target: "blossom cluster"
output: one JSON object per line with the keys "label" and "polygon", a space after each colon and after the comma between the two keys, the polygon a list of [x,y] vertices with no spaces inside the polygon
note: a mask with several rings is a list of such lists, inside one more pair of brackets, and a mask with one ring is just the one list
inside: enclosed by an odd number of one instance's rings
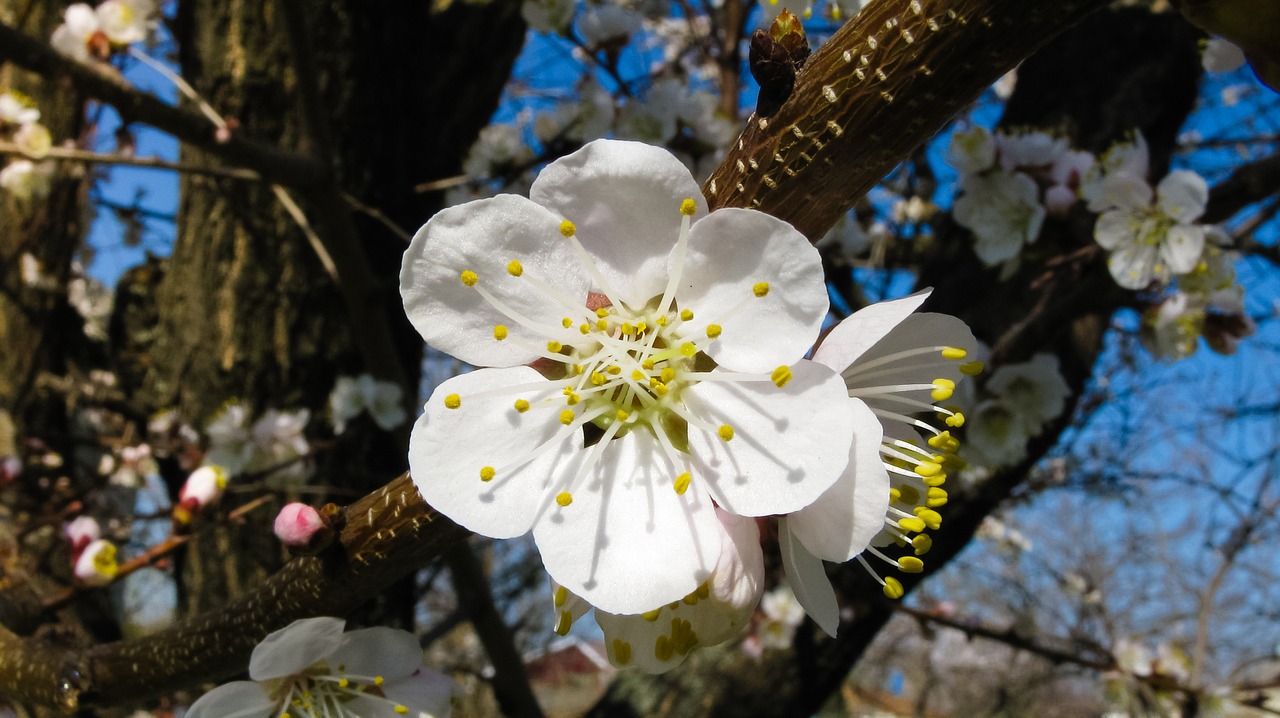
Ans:
{"label": "blossom cluster", "polygon": [[224,467],[231,475],[249,472],[266,472],[267,481],[282,484],[297,484],[306,480],[312,470],[309,462],[310,444],[304,433],[310,419],[310,412],[305,409],[290,412],[273,409],[266,411],[255,421],[251,421],[248,408],[240,403],[233,402],[226,405],[205,430],[208,440],[205,462]]}
{"label": "blossom cluster", "polygon": [[7,162],[0,171],[0,188],[24,203],[41,198],[48,192],[53,176],[53,166],[49,161],[42,161],[52,147],[52,138],[48,129],[39,122],[42,113],[30,98],[14,90],[0,92],[0,139],[13,144],[24,156]]}
{"label": "blossom cluster", "polygon": [[[556,631],[563,634],[592,608],[613,664],[658,672],[677,666],[692,649],[728,640],[747,626],[765,587],[759,524],[776,516],[783,564],[798,601],[832,635],[840,614],[821,562],[878,559],[895,570],[919,571],[947,493],[941,488],[959,441],[920,417],[958,428],[964,415],[936,404],[950,398],[958,380],[982,368],[965,357],[977,346],[964,324],[944,315],[915,314],[927,293],[867,307],[835,327],[807,360],[828,312],[819,252],[789,225],[762,213],[739,209],[707,210],[695,179],[677,158],[658,147],[600,139],[547,166],[532,184],[529,198],[505,194],[445,209],[419,230],[404,257],[400,286],[408,318],[431,347],[482,368],[439,384],[413,428],[409,460],[415,484],[429,504],[479,534],[508,539],[531,531],[552,581]],[[877,575],[888,596],[902,596],[901,583]]]}
{"label": "blossom cluster", "polygon": [[135,43],[146,39],[151,21],[157,10],[154,0],[105,0],[95,8],[83,3],[76,3],[68,7],[64,14],[64,22],[55,29],[50,41],[51,45],[60,52],[79,61],[103,60]]}
{"label": "blossom cluster", "polygon": [[995,469],[1013,464],[1024,458],[1028,441],[1041,434],[1048,423],[1063,413],[1069,388],[1061,374],[1057,356],[1040,352],[1025,362],[1005,364],[992,372],[981,387],[973,387],[970,413],[973,423],[966,435],[968,442],[965,457],[968,462],[990,469]]}

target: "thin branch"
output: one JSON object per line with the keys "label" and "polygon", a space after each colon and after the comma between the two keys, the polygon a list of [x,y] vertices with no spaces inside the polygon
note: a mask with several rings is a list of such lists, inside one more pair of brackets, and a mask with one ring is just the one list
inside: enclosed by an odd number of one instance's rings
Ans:
{"label": "thin branch", "polygon": [[128,155],[109,153],[101,153],[57,147],[52,148],[43,156],[36,156],[29,154],[13,143],[0,142],[0,156],[15,156],[34,161],[48,159],[89,164],[108,164],[177,172],[196,175],[203,175],[250,181],[261,181],[262,177],[254,170],[207,166],[188,163],[172,162],[152,157],[139,157]]}

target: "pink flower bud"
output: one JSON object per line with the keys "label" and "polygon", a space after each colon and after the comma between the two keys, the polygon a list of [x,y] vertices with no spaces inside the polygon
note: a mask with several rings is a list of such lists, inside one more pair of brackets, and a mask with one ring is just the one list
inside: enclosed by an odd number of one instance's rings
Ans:
{"label": "pink flower bud", "polygon": [[317,539],[317,534],[328,530],[328,524],[316,509],[302,503],[294,502],[282,508],[274,523],[274,533],[287,547],[296,549],[309,548]]}
{"label": "pink flower bud", "polygon": [[66,525],[64,531],[72,546],[73,555],[78,555],[91,543],[99,539],[101,534],[100,527],[96,520],[88,516],[81,516]]}
{"label": "pink flower bud", "polygon": [[99,539],[89,543],[74,564],[74,574],[76,579],[88,586],[102,586],[111,582],[118,572],[118,565],[116,559],[117,548],[109,541],[103,539]]}
{"label": "pink flower bud", "polygon": [[16,479],[21,474],[23,466],[20,458],[11,455],[0,458],[0,486],[6,485]]}
{"label": "pink flower bud", "polygon": [[179,502],[182,507],[194,511],[198,511],[219,500],[227,484],[227,473],[221,466],[202,466],[191,473],[179,493]]}

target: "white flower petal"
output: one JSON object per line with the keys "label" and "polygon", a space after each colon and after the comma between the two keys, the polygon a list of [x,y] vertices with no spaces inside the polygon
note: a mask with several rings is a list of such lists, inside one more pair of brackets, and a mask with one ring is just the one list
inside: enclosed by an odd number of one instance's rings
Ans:
{"label": "white flower petal", "polygon": [[781,518],[779,522],[779,544],[785,574],[794,594],[807,613],[824,632],[835,638],[839,623],[839,608],[832,585],[827,577],[821,560],[811,554],[793,534],[787,518]]}
{"label": "white flower petal", "polygon": [[620,296],[614,298],[634,308],[640,308],[653,297],[661,294],[666,286],[666,258],[677,240],[682,218],[680,210],[683,199],[694,199],[700,216],[707,209],[699,187],[687,168],[665,149],[634,142],[595,141],[547,166],[532,184],[530,198],[561,218],[575,223],[578,238],[594,259],[609,284]]}
{"label": "white flower petal", "polygon": [[288,626],[272,633],[256,646],[252,654],[249,666],[249,675],[255,682],[297,674],[314,664],[331,656],[340,644],[345,623],[343,619],[331,617],[317,617],[297,620]]}
{"label": "white flower petal", "polygon": [[[709,324],[722,326],[722,334],[704,350],[720,364],[735,371],[764,372],[800,359],[816,339],[829,307],[819,251],[789,224],[761,212],[734,208],[718,210],[694,224],[690,233],[687,256],[676,295],[677,306],[694,310],[694,319],[680,327],[692,339],[702,339]],[[763,296],[756,295],[757,286],[765,292]]]}
{"label": "white flower petal", "polygon": [[1088,208],[1092,211],[1101,211],[1111,208],[1134,210],[1146,208],[1152,200],[1152,189],[1143,177],[1127,171],[1118,171],[1107,174],[1102,180],[1097,196],[1089,201]]}
{"label": "white flower petal", "polygon": [[[550,577],[599,609],[618,614],[638,614],[686,596],[709,577],[720,554],[720,530],[711,501],[704,492],[695,473],[694,484],[682,495],[675,492],[674,479],[685,469],[669,465],[656,439],[643,427],[609,442],[591,473],[567,489],[556,487],[557,496],[565,489],[573,499],[567,506],[550,505],[537,520],[533,534]],[[571,478],[577,472],[572,466],[561,475]]]}
{"label": "white flower petal", "polygon": [[1094,237],[1096,242],[1106,250],[1115,250],[1122,244],[1132,242],[1136,238],[1133,217],[1129,211],[1116,209],[1108,211],[1099,216],[1094,229]]}
{"label": "white flower petal", "polygon": [[275,712],[278,706],[266,693],[258,683],[250,681],[237,681],[222,685],[205,694],[190,706],[186,714],[187,718],[270,718]]}
{"label": "white flower petal", "polygon": [[725,424],[733,428],[733,438],[725,442],[716,430],[707,431],[691,425],[688,432],[695,482],[706,481],[713,497],[720,506],[737,515],[754,516],[791,513],[813,502],[835,482],[847,465],[853,424],[843,380],[828,367],[804,359],[791,367],[792,380],[780,389],[769,382],[744,383],[704,381],[683,391],[686,406],[698,417],[717,428]]}
{"label": "white flower petal", "polygon": [[[548,339],[569,335],[558,323],[563,316],[584,317],[590,279],[559,230],[561,218],[530,200],[513,195],[501,195],[441,210],[418,231],[404,256],[400,277],[401,293],[408,318],[429,345],[466,362],[481,366],[509,366],[527,363],[539,356],[531,348],[543,346]],[[482,287],[513,311],[534,322],[543,329],[531,329],[492,305],[476,288]],[[477,287],[466,286],[460,277],[465,270],[477,274]],[[508,327],[508,340],[498,341],[493,334],[496,324]],[[520,277],[512,276],[507,267],[514,260],[521,263],[524,274]],[[535,285],[530,278],[555,288],[555,297]]]}
{"label": "white flower petal", "polygon": [[364,676],[381,676],[385,679],[392,680],[406,678],[419,668],[422,662],[422,651],[416,637],[407,631],[383,627],[373,627],[348,632],[344,634],[331,662],[335,662],[345,667],[346,673]]}
{"label": "white flower petal", "polygon": [[1164,242],[1160,245],[1160,256],[1173,274],[1184,274],[1192,271],[1199,263],[1205,245],[1205,232],[1202,226],[1179,224],[1169,229]]}
{"label": "white flower petal", "polygon": [[353,695],[342,704],[348,715],[355,715],[361,718],[404,718],[413,714],[403,714],[395,710],[398,704],[391,700],[365,693]]}
{"label": "white flower petal", "polygon": [[835,562],[844,562],[861,553],[873,538],[884,526],[889,500],[890,480],[879,454],[883,430],[877,418],[861,400],[848,399],[850,410],[854,418],[854,442],[850,448],[849,465],[839,480],[812,504],[789,516],[788,521],[791,530],[810,552],[823,559]]}
{"label": "white flower petal", "polygon": [[828,333],[814,353],[813,360],[842,373],[869,349],[892,332],[903,320],[919,308],[928,297],[932,290],[925,290],[900,299],[875,303],[856,312],[839,323]]}
{"label": "white flower petal", "polygon": [[[565,456],[581,449],[581,432],[567,433],[559,418],[560,402],[551,407],[546,403],[562,397],[557,386],[528,366],[478,370],[452,378],[438,386],[412,430],[408,460],[415,485],[428,503],[469,530],[495,538],[510,538],[524,534],[532,526],[553,469]],[[529,463],[513,466],[559,433],[565,434],[563,441]],[[502,388],[541,383],[541,387],[524,392],[503,392]],[[513,407],[518,397],[530,402],[531,408],[521,414]],[[483,482],[481,472],[486,466],[496,470],[493,479]],[[456,410],[446,407],[446,400],[456,394],[461,404]],[[477,398],[473,395],[491,391],[497,395]]]}
{"label": "white flower petal", "polygon": [[1143,289],[1150,284],[1156,273],[1154,268],[1158,258],[1158,252],[1156,247],[1143,243],[1131,243],[1120,247],[1108,257],[1108,267],[1115,281],[1123,288],[1135,290]]}
{"label": "white flower petal", "polygon": [[411,718],[449,718],[452,710],[451,700],[456,688],[454,681],[440,672],[425,668],[418,668],[413,674],[400,679],[387,681],[382,687],[383,694],[389,699],[410,709],[407,715]]}
{"label": "white flower petal", "polygon": [[1208,185],[1204,178],[1194,172],[1186,170],[1175,170],[1162,179],[1156,189],[1160,209],[1168,216],[1182,223],[1193,222],[1203,214],[1209,197]]}

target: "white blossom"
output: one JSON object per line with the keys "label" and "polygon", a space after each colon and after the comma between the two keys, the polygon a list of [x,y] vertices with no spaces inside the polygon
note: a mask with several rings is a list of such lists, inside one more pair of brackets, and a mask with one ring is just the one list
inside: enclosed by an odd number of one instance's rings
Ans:
{"label": "white blossom", "polygon": [[344,432],[347,422],[367,411],[375,423],[385,431],[390,431],[404,423],[406,416],[402,404],[403,393],[400,386],[394,382],[378,381],[368,374],[363,374],[358,377],[339,377],[331,394],[329,402],[335,433],[340,434]]}
{"label": "white blossom", "polygon": [[1070,391],[1065,379],[1060,374],[1058,357],[1048,353],[1037,353],[1027,362],[1006,364],[997,369],[988,379],[985,389],[992,395],[998,397],[1024,420],[1028,435],[1038,434],[1041,426],[1061,414]]}
{"label": "white blossom", "polygon": [[1240,68],[1245,64],[1246,58],[1240,47],[1220,37],[1212,37],[1206,43],[1202,57],[1202,64],[1205,72],[1231,72]]}
{"label": "white blossom", "polygon": [[36,122],[40,119],[41,113],[28,98],[13,91],[0,92],[0,126],[9,125],[16,127]]}
{"label": "white blossom", "polygon": [[1193,270],[1199,261],[1205,242],[1205,228],[1194,223],[1204,212],[1208,198],[1208,186],[1203,178],[1191,171],[1175,170],[1163,179],[1156,188],[1153,204],[1152,190],[1144,181],[1124,172],[1110,175],[1103,181],[1098,195],[1092,205],[1107,210],[1098,218],[1094,231],[1095,241],[1110,252],[1108,267],[1117,283],[1127,289],[1144,289],[1153,281],[1166,282],[1175,274],[1184,274]]}
{"label": "white blossom", "polygon": [[638,13],[610,3],[592,6],[579,21],[579,28],[588,47],[597,47],[614,42],[624,42],[634,33],[640,30],[643,20]]}
{"label": "white blossom", "polygon": [[974,126],[968,130],[954,132],[944,157],[948,163],[964,175],[982,172],[991,168],[994,164],[996,156],[996,139],[984,126]]}
{"label": "white blossom", "polygon": [[111,582],[117,574],[119,568],[116,560],[117,550],[113,543],[105,539],[96,539],[89,543],[80,553],[73,566],[74,577],[86,586],[103,586]]}
{"label": "white blossom", "polygon": [[973,232],[976,239],[975,252],[985,264],[994,265],[1016,257],[1024,245],[1032,243],[1038,238],[1047,211],[1038,200],[1039,191],[1035,182],[1028,176],[1020,172],[1002,172],[964,177],[963,194],[956,200],[953,214],[957,223]]}

